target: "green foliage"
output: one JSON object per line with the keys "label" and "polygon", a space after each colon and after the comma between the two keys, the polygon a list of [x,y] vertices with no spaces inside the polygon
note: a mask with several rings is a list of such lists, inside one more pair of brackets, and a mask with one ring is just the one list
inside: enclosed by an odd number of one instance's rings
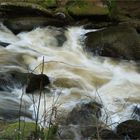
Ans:
{"label": "green foliage", "polygon": [[7,127],[1,132],[0,133],[0,139],[5,139],[20,140],[25,140],[30,137],[31,133],[35,131],[35,123],[29,122],[24,123],[26,122],[20,122],[20,129],[19,127],[19,123],[17,122],[12,124],[7,125]]}
{"label": "green foliage", "polygon": [[54,125],[52,126],[46,131],[44,131],[44,139],[47,140],[53,139],[58,129],[58,126]]}
{"label": "green foliage", "polygon": [[4,125],[3,123],[2,128],[3,128],[1,132],[0,133],[0,139],[6,139],[10,140],[8,139],[15,140],[32,140],[34,138],[39,139],[39,138],[43,140],[48,140],[53,139],[57,131],[58,127],[59,126],[54,125],[47,129],[48,128],[44,129],[40,129],[38,125],[37,128],[38,126],[37,132],[35,131],[36,129],[36,124],[32,122],[20,122],[20,129],[19,126],[19,122],[15,122],[17,123],[7,124]]}

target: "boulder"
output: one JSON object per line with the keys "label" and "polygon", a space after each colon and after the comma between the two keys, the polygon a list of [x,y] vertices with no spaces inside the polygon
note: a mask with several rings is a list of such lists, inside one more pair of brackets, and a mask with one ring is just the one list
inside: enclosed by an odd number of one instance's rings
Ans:
{"label": "boulder", "polygon": [[128,120],[126,121],[125,121],[119,124],[116,129],[117,129],[117,133],[121,136],[125,137],[123,138],[136,139],[140,139],[140,121],[134,120]]}
{"label": "boulder", "polygon": [[37,90],[43,90],[43,88],[49,84],[50,84],[50,80],[49,80],[48,76],[47,76],[44,74],[40,74],[38,75],[30,73],[29,75],[28,73],[28,78],[27,83],[26,92],[29,93],[33,92]]}
{"label": "boulder", "polygon": [[99,121],[99,119],[101,115],[101,104],[98,103],[94,101],[90,101],[88,102],[78,103],[66,117],[62,116],[64,117],[64,120],[58,121],[60,120],[56,121],[60,124],[58,131],[60,132],[58,137],[60,136],[61,139],[76,139],[78,136],[78,139],[82,139],[81,140],[89,138],[95,138],[96,136],[97,131],[97,127],[100,127],[103,123]]}
{"label": "boulder", "polygon": [[6,72],[1,72],[0,75],[0,90],[3,91],[11,91],[14,87],[18,88],[22,88],[25,84],[26,86],[26,92],[29,93],[33,92],[37,90],[42,90],[46,85],[50,84],[50,80],[49,80],[48,76],[47,76],[44,74],[39,74],[39,75],[31,73],[24,73],[16,71],[10,71]]}
{"label": "boulder", "polygon": [[[5,26],[6,26],[16,34],[23,31],[29,31],[35,28],[40,27],[49,26],[62,27],[66,25],[67,25],[67,21],[55,18],[43,17],[39,17],[35,16],[37,17],[23,17],[9,18],[4,20],[3,22]],[[62,40],[64,39],[60,39],[60,41]]]}
{"label": "boulder", "polygon": [[4,18],[5,17],[12,17],[10,16],[14,17],[26,15],[26,16],[29,15],[41,15],[39,16],[43,15],[48,17],[52,17],[52,15],[53,15],[51,11],[45,8],[41,5],[40,5],[36,2],[27,2],[15,1],[11,2],[7,1],[6,3],[6,1],[2,1],[1,3],[0,1],[0,12],[3,13]]}
{"label": "boulder", "polygon": [[136,19],[132,19],[131,18],[124,20],[125,19],[120,19],[119,25],[128,26],[130,26],[136,29],[136,30],[140,35],[140,20]]}
{"label": "boulder", "polygon": [[98,55],[103,56],[116,58],[130,60],[140,60],[140,39],[139,35],[134,28],[125,26],[113,26],[115,27],[111,27],[100,30],[95,32],[91,32],[86,34],[85,45],[85,50],[86,50],[93,53],[94,55]]}
{"label": "boulder", "polygon": [[0,2],[0,21],[4,23],[5,27],[6,26],[16,34],[22,31],[29,31],[33,29],[38,27],[51,26],[60,27],[68,25],[70,21],[69,20],[65,15],[58,13],[53,13],[51,9],[48,9],[47,5],[48,3],[51,7],[51,4],[56,3],[56,0],[46,0],[48,1],[40,2],[35,1],[33,2],[20,2],[16,1],[10,2]]}
{"label": "boulder", "polygon": [[71,2],[71,4],[69,4],[67,9],[68,9],[69,14],[75,17],[87,17],[94,16],[92,17],[97,16],[108,16],[109,10],[108,12],[108,8],[101,3],[101,1],[97,0],[99,1],[90,1],[87,0],[83,1],[78,1],[74,3],[75,2]]}
{"label": "boulder", "polygon": [[138,0],[128,1],[130,0],[119,0],[118,2],[117,0],[117,4],[116,2],[118,10],[120,14],[126,15],[127,17],[131,17],[132,19],[136,18],[140,19],[140,13],[139,15],[140,11],[140,7],[139,9],[140,5],[140,1]]}
{"label": "boulder", "polygon": [[92,101],[88,103],[79,104],[74,108],[73,109],[68,115],[67,117],[66,124],[70,124],[84,126],[91,125],[95,125],[98,119],[101,115],[101,106],[102,108],[101,104],[100,104],[96,102]]}

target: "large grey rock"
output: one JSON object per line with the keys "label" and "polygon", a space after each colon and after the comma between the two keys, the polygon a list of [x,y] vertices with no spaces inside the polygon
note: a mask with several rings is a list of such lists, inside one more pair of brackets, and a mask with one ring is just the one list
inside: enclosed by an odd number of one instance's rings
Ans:
{"label": "large grey rock", "polygon": [[80,103],[76,105],[70,113],[68,113],[67,118],[65,118],[64,123],[61,122],[62,125],[59,127],[60,135],[62,139],[69,139],[78,140],[76,139],[84,140],[90,137],[96,137],[97,129],[98,125],[100,125],[101,124],[99,120],[99,119],[101,115],[101,108],[102,106],[98,103],[94,101],[91,101],[87,103]]}
{"label": "large grey rock", "polygon": [[123,26],[113,26],[115,27],[111,27],[95,32],[88,33],[86,34],[85,45],[86,45],[85,49],[88,51],[93,52],[94,55],[98,55],[103,56],[117,58],[131,60],[135,60],[139,61],[140,59],[140,39],[139,35],[134,28]]}

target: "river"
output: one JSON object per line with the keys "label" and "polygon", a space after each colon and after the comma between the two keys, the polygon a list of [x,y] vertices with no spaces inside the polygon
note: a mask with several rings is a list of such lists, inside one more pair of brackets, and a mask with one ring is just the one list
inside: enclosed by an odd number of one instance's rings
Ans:
{"label": "river", "polygon": [[[117,60],[110,58],[98,56],[94,56],[84,50],[84,45],[85,33],[99,30],[87,30],[82,27],[77,27],[59,28],[51,27],[37,28],[29,32],[22,32],[16,35],[13,34],[8,28],[1,24],[0,29],[0,41],[8,43],[10,44],[6,47],[0,47],[0,72],[10,71],[15,70],[23,72],[32,72],[38,74],[40,74],[42,70],[42,63],[44,58],[44,66],[43,73],[50,77],[51,84],[46,87],[42,94],[40,107],[39,112],[39,119],[42,125],[48,125],[43,123],[43,118],[48,119],[49,114],[51,114],[50,109],[55,107],[58,114],[64,114],[69,111],[78,103],[84,102],[88,102],[91,100],[95,100],[103,105],[102,112],[102,117],[101,119],[109,125],[124,121],[132,118],[133,111],[135,106],[139,106],[140,100],[140,75],[137,64],[133,61]],[[16,85],[13,87],[8,87],[11,88],[11,92],[5,91],[0,91],[0,98],[1,102],[0,105],[2,110],[8,110],[8,108],[12,108],[13,111],[18,111],[21,99],[22,94],[23,96],[22,100],[24,109],[32,113],[33,118],[35,118],[38,104],[38,99],[39,95],[37,91],[33,94],[25,94],[25,87],[20,88]]]}

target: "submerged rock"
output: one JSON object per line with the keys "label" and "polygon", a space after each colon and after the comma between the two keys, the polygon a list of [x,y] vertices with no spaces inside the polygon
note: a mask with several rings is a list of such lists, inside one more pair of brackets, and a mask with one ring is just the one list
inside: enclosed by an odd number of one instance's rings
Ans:
{"label": "submerged rock", "polygon": [[125,140],[125,138],[132,139],[140,139],[140,121],[134,120],[128,120],[126,121],[125,121],[121,123],[117,126],[117,132],[119,135],[124,137]]}
{"label": "submerged rock", "polygon": [[9,45],[9,43],[4,42],[0,41],[0,45],[3,47],[5,47]]}
{"label": "submerged rock", "polygon": [[86,34],[87,38],[85,40],[86,47],[85,48],[86,50],[91,52],[95,55],[98,55],[110,57],[123,59],[132,60],[140,60],[140,40],[139,36],[134,28],[123,26],[114,26],[116,27],[111,27],[97,31],[98,32],[91,32]]}

